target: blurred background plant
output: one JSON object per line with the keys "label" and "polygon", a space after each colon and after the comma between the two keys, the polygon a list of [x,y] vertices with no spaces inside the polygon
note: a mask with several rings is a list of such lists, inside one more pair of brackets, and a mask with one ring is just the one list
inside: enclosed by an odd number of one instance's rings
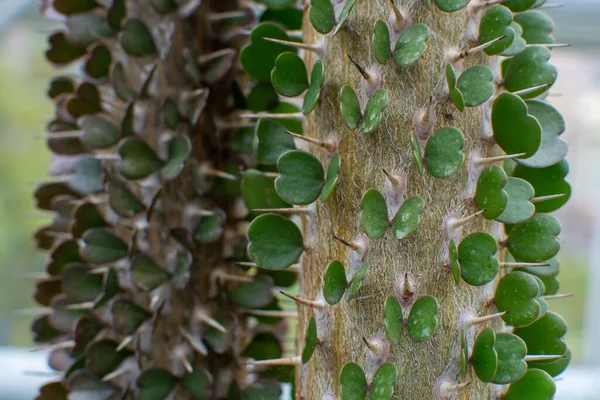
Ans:
{"label": "blurred background plant", "polygon": [[[40,381],[49,379],[45,353],[30,351],[32,344],[29,326],[32,318],[27,309],[35,306],[31,298],[33,280],[30,275],[44,270],[44,255],[34,249],[32,237],[34,231],[46,217],[35,210],[32,194],[34,185],[46,175],[50,157],[43,140],[44,128],[52,113],[52,106],[45,95],[52,69],[44,59],[47,33],[57,26],[39,15],[40,0],[0,0],[0,92],[0,361],[0,400],[33,399]],[[563,136],[570,144],[568,160],[572,168],[568,178],[573,187],[574,197],[560,212],[563,224],[561,260],[561,293],[574,293],[573,297],[552,301],[551,308],[567,319],[569,330],[566,338],[574,354],[574,363],[559,383],[557,400],[597,400],[600,384],[596,377],[600,374],[600,345],[596,337],[600,334],[600,217],[600,134],[600,24],[600,2],[596,0],[568,0],[566,7],[549,10],[555,20],[557,43],[572,43],[572,48],[554,50],[553,62],[562,72],[549,100],[560,109],[567,121],[567,131]]]}

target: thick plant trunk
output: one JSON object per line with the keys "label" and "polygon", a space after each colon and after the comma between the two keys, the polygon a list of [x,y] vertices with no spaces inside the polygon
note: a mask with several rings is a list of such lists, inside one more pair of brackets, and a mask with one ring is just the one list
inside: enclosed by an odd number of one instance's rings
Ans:
{"label": "thick plant trunk", "polygon": [[[417,296],[433,295],[439,303],[438,328],[431,341],[417,344],[406,333],[397,346],[393,345],[388,360],[397,366],[399,374],[393,399],[431,399],[437,378],[445,374],[456,380],[459,366],[459,320],[462,312],[469,310],[481,316],[494,312],[490,303],[494,290],[489,287],[477,288],[462,283],[457,287],[444,265],[447,261],[447,249],[444,238],[443,218],[448,215],[467,216],[477,211],[470,201],[474,190],[465,167],[452,178],[440,180],[426,173],[421,177],[413,162],[410,140],[415,112],[429,104],[431,97],[436,115],[434,130],[447,126],[455,126],[465,134],[467,153],[480,146],[487,153],[492,146],[485,147],[482,133],[488,133],[489,107],[469,109],[463,114],[457,112],[448,97],[445,78],[445,52],[452,48],[469,46],[467,31],[468,20],[465,12],[449,14],[427,9],[422,1],[412,1],[408,7],[413,15],[413,23],[425,23],[431,28],[432,36],[428,43],[429,49],[421,60],[406,69],[391,62],[379,67],[371,54],[373,25],[377,19],[387,20],[391,9],[386,1],[357,1],[345,29],[334,37],[326,37],[325,61],[327,78],[319,106],[307,119],[306,135],[324,139],[334,134],[338,136],[341,161],[340,181],[333,197],[327,203],[318,202],[315,219],[309,222],[304,237],[310,237],[311,250],[303,256],[303,297],[314,299],[321,293],[325,268],[331,260],[338,259],[348,267],[352,250],[335,240],[334,235],[352,241],[362,234],[360,222],[360,204],[363,193],[371,188],[384,192],[386,177],[382,170],[395,171],[406,175],[404,199],[420,195],[426,202],[417,233],[406,239],[398,241],[389,230],[382,239],[371,241],[367,263],[371,271],[357,299],[327,308],[326,317],[330,331],[311,361],[299,376],[299,387],[304,399],[321,399],[326,392],[340,394],[339,372],[345,362],[354,361],[361,366],[367,349],[363,340],[375,334],[384,334],[383,308],[386,295],[394,293],[396,282],[406,272],[414,278],[418,287]],[[388,91],[390,100],[378,129],[368,137],[344,128],[339,109],[339,92],[344,83],[358,89],[363,78],[349,60],[347,53],[365,68],[375,64],[381,71],[381,86]],[[467,379],[472,383],[456,397],[463,399],[491,399],[491,386],[481,382],[473,375]],[[462,237],[476,230],[490,230],[490,224],[481,218],[463,227]],[[300,307],[301,313],[299,332],[303,332],[312,310]],[[309,22],[305,21],[306,42],[311,43],[318,39]],[[465,62],[486,64],[485,56],[476,55]],[[314,56],[309,52],[306,65],[314,64]],[[323,152],[313,151],[327,165]]]}

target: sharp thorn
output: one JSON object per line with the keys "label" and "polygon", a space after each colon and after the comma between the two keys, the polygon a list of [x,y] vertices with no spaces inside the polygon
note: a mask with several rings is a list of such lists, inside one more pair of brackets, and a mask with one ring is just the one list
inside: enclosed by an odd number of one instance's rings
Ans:
{"label": "sharp thorn", "polygon": [[533,87],[517,91],[511,93],[518,96],[521,96],[529,94],[537,91],[541,89],[549,88],[553,85],[550,83]]}
{"label": "sharp thorn", "polygon": [[560,194],[544,196],[536,197],[530,200],[530,202],[535,204],[536,203],[557,199],[567,196],[567,194],[566,194],[562,193],[564,194]]}
{"label": "sharp thorn", "polygon": [[309,300],[298,297],[287,293],[282,291],[278,292],[291,299],[298,304],[307,306],[313,308],[321,309],[324,308],[324,304],[322,302]]}
{"label": "sharp thorn", "polygon": [[571,293],[567,294],[560,294],[550,295],[540,296],[545,300],[550,300],[568,298],[573,296],[575,296]]}
{"label": "sharp thorn", "polygon": [[477,317],[475,317],[468,321],[469,325],[474,325],[479,324],[499,318],[500,318],[509,312],[505,311],[485,316]]}
{"label": "sharp thorn", "polygon": [[514,262],[500,262],[500,267],[505,268],[509,268],[530,267],[546,267],[551,265],[547,263],[534,263]]}
{"label": "sharp thorn", "polygon": [[486,209],[477,212],[473,214],[463,218],[454,220],[450,220],[448,223],[448,227],[451,229],[456,229],[462,226],[475,219],[486,212],[488,210]]}
{"label": "sharp thorn", "polygon": [[477,165],[481,165],[490,164],[506,160],[519,158],[527,154],[528,153],[517,153],[519,154],[515,154],[498,156],[483,158],[479,158],[475,160],[475,164]]}
{"label": "sharp thorn", "polygon": [[528,362],[543,361],[558,360],[566,357],[566,353],[565,355],[528,355],[524,357],[524,361]]}
{"label": "sharp thorn", "polygon": [[283,358],[275,359],[269,359],[265,360],[249,361],[244,364],[250,365],[259,366],[288,366],[292,365],[293,366],[301,364],[301,356],[296,356],[294,357]]}
{"label": "sharp thorn", "polygon": [[320,54],[322,50],[322,46],[318,45],[311,45],[303,43],[283,40],[273,38],[263,37],[263,40],[275,43],[292,47]]}
{"label": "sharp thorn", "polygon": [[347,56],[350,61],[357,69],[364,79],[368,81],[371,78],[369,73],[361,66],[354,60],[350,54],[347,54]]}

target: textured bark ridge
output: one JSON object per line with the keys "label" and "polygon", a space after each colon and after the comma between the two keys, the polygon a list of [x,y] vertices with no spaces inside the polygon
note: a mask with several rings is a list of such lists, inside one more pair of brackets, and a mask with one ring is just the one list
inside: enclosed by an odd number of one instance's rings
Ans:
{"label": "textured bark ridge", "polygon": [[[396,282],[407,271],[418,284],[417,295],[433,295],[439,303],[439,324],[432,341],[419,344],[406,335],[393,347],[388,359],[398,367],[399,375],[394,399],[428,399],[433,397],[433,385],[441,375],[457,376],[459,357],[459,320],[462,312],[469,310],[479,315],[492,313],[493,287],[475,288],[462,283],[457,288],[444,265],[448,260],[443,220],[445,216],[467,216],[477,211],[470,201],[475,187],[469,183],[467,167],[449,179],[440,180],[426,173],[421,177],[413,161],[410,142],[414,115],[432,100],[435,111],[435,130],[449,125],[459,128],[465,135],[467,153],[478,148],[491,155],[495,147],[483,139],[482,133],[489,135],[489,108],[473,108],[460,115],[448,99],[445,77],[445,52],[452,48],[470,46],[466,13],[445,14],[437,10],[428,10],[421,1],[407,6],[413,14],[413,23],[425,23],[430,27],[432,34],[425,57],[406,69],[389,62],[384,66],[377,64],[371,52],[371,36],[376,19],[387,20],[392,10],[387,1],[357,1],[346,27],[336,37],[327,37],[324,62],[328,69],[319,107],[307,119],[306,135],[323,139],[333,135],[338,136],[341,161],[341,179],[332,198],[327,203],[317,203],[316,221],[304,234],[311,236],[311,251],[302,257],[305,298],[315,298],[322,290],[322,280],[327,264],[336,258],[348,265],[351,250],[334,239],[334,234],[351,241],[362,235],[360,220],[360,204],[363,193],[373,187],[384,194],[386,179],[383,169],[406,175],[405,199],[419,195],[426,201],[417,233],[400,242],[389,229],[384,238],[370,242],[368,258],[369,274],[358,299],[327,308],[327,323],[331,329],[327,341],[315,354],[315,360],[307,365],[305,374],[300,377],[304,399],[320,399],[327,390],[339,394],[339,372],[345,362],[353,361],[361,365],[367,351],[363,339],[376,334],[384,334],[383,308],[386,295],[393,294]],[[358,90],[364,79],[348,59],[348,53],[363,67],[375,66],[381,77],[381,86],[389,92],[390,100],[378,129],[368,137],[347,130],[341,120],[339,92],[344,83]],[[489,399],[491,388],[472,376],[470,386],[457,398],[472,399]],[[462,237],[477,230],[490,230],[490,224],[477,220],[463,227]],[[486,57],[477,55],[464,65],[491,63]],[[306,23],[307,43],[318,40],[312,27]],[[303,310],[301,322],[302,327],[313,310]],[[308,53],[306,65],[314,64],[314,53]],[[312,151],[327,165],[324,153]]]}

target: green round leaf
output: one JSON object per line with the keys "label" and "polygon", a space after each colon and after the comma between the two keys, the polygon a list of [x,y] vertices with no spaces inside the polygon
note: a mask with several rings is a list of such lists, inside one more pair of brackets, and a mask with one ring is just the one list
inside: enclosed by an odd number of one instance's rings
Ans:
{"label": "green round leaf", "polygon": [[176,136],[171,139],[168,144],[168,155],[167,160],[161,171],[162,177],[166,180],[173,180],[180,174],[184,167],[186,161],[190,155],[192,150],[191,142],[189,138],[184,136]]}
{"label": "green round leaf", "polygon": [[330,262],[327,268],[323,281],[323,295],[328,304],[333,305],[337,304],[341,299],[348,286],[348,283],[346,279],[346,273],[343,265],[339,260],[335,260]]}
{"label": "green round leaf", "polygon": [[259,267],[267,269],[278,270],[284,269],[290,266],[296,262],[304,250],[302,234],[296,224],[288,219],[279,215],[273,214],[264,214],[254,219],[248,229],[248,236],[250,241],[248,245],[248,255]]}
{"label": "green round leaf", "polygon": [[213,243],[219,240],[222,236],[227,215],[222,209],[213,209],[213,215],[203,216],[194,229],[193,234],[193,239],[203,244]]}
{"label": "green round leaf", "polygon": [[230,302],[241,308],[249,308],[251,309],[264,307],[270,304],[273,298],[273,281],[270,277],[263,275],[259,275],[251,282],[243,282],[239,283],[233,288],[227,292],[227,297]]}
{"label": "green round leaf", "polygon": [[249,169],[243,172],[241,183],[242,196],[245,204],[248,209],[277,208],[286,208],[291,206],[282,200],[277,194],[274,185],[274,180],[266,176],[260,171]]}
{"label": "green round leaf", "polygon": [[121,143],[119,150],[119,155],[121,156],[120,173],[127,179],[132,180],[136,180],[145,178],[157,171],[162,167],[163,163],[156,155],[147,143],[135,137],[126,137]]}
{"label": "green round leaf", "polygon": [[545,214],[536,214],[528,220],[518,224],[512,229],[506,243],[509,250],[515,259],[525,262],[540,262],[548,260],[556,255],[560,249],[560,242],[557,237],[561,231],[561,225],[555,217]]}
{"label": "green round leaf", "polygon": [[465,7],[466,7],[470,0],[435,0],[435,2],[438,8],[443,11],[449,13],[457,11]]}
{"label": "green round leaf", "polygon": [[368,386],[364,372],[356,363],[350,362],[344,364],[340,373],[341,395],[341,400],[365,400],[367,395]]}
{"label": "green round leaf", "polygon": [[494,377],[498,369],[498,354],[495,348],[496,340],[496,335],[493,329],[488,327],[482,330],[478,336],[474,344],[471,360],[474,370],[478,378],[483,382],[490,382]]}
{"label": "green round leaf", "polygon": [[113,371],[127,358],[133,354],[130,351],[124,350],[117,351],[118,343],[111,340],[103,340],[91,344],[86,350],[86,357],[85,366],[88,371],[101,377],[104,376]]}
{"label": "green round leaf", "polygon": [[537,368],[543,370],[552,376],[556,376],[563,372],[570,362],[570,352],[566,344],[563,339],[567,331],[567,325],[563,318],[553,312],[549,311],[541,318],[529,326],[514,329],[513,333],[525,341],[527,348],[527,354],[542,355],[569,355],[561,359],[529,362],[528,364],[530,368]]}
{"label": "green round leaf", "polygon": [[506,323],[516,327],[528,326],[540,318],[545,314],[547,306],[545,301],[540,297],[544,289],[538,282],[539,278],[523,272],[516,271],[504,276],[500,281],[497,287],[494,298],[494,302],[499,312],[508,311],[502,318]]}
{"label": "green round leaf", "polygon": [[130,218],[140,213],[145,210],[144,204],[122,183],[116,180],[111,180],[108,184],[108,202],[112,210],[113,210],[120,216],[126,218]]}
{"label": "green round leaf", "polygon": [[494,77],[492,70],[488,67],[484,66],[474,66],[463,72],[458,80],[457,87],[463,96],[466,107],[476,107],[488,101],[494,93],[495,87],[493,83]]}
{"label": "green round leaf", "polygon": [[542,140],[542,128],[537,119],[529,114],[527,104],[518,96],[508,93],[504,93],[497,97],[493,104],[492,113],[492,118],[493,138],[504,151],[509,154],[529,153],[524,157],[530,157],[536,153],[540,147]]}
{"label": "green round leaf", "polygon": [[80,255],[85,261],[96,264],[102,264],[114,262],[126,256],[128,252],[128,247],[119,237],[111,233],[101,229],[91,229],[86,231],[82,237],[82,243],[80,251]]}
{"label": "green round leaf", "polygon": [[334,8],[330,0],[311,0],[309,12],[309,19],[311,24],[316,31],[322,34],[327,34],[333,29],[336,23]]}
{"label": "green round leaf", "polygon": [[[303,93],[309,86],[307,70],[303,60],[293,52],[284,52],[277,57],[274,68],[271,73],[271,80],[276,91],[283,96],[290,97],[294,97]],[[328,2],[330,0],[323,0]]]}
{"label": "green round leaf", "polygon": [[117,333],[125,335],[133,335],[142,324],[152,317],[153,313],[148,311],[129,300],[119,299],[113,303],[111,308],[114,328]]}
{"label": "green round leaf", "polygon": [[144,371],[137,377],[136,384],[138,388],[137,400],[163,400],[168,397],[175,387],[178,379],[166,370],[158,368],[153,368]]}
{"label": "green round leaf", "polygon": [[291,204],[300,205],[305,205],[310,204],[318,198],[322,190],[325,183],[323,166],[317,158],[310,154],[302,151],[294,150],[290,150],[278,158],[277,165],[280,175],[275,181],[275,188],[279,196],[285,201]]}
{"label": "green round leaf", "polygon": [[536,196],[540,197],[561,194],[565,195],[560,198],[535,203],[536,213],[548,213],[556,210],[560,208],[569,200],[571,193],[571,187],[565,179],[569,171],[569,163],[565,160],[562,161],[552,166],[544,168],[530,168],[520,165],[515,168],[513,172],[513,176],[524,179],[530,183],[534,188]]}
{"label": "green round leaf", "polygon": [[528,182],[522,179],[513,177],[509,177],[506,185],[504,189],[508,194],[508,202],[506,208],[496,220],[506,224],[515,224],[529,219],[534,213],[535,209],[534,205],[530,201],[534,195],[534,189]]}
{"label": "green round leaf", "polygon": [[425,150],[425,162],[427,170],[434,176],[440,178],[445,178],[450,177],[457,173],[464,161],[465,156],[462,151],[465,144],[465,140],[463,134],[458,128],[451,127],[443,128],[436,131],[427,142]]}
{"label": "green round leaf", "polygon": [[386,298],[384,308],[384,324],[387,337],[392,344],[397,344],[402,336],[403,324],[404,323],[402,309],[397,299],[392,295],[388,295]]}
{"label": "green round leaf", "polygon": [[515,32],[512,27],[513,19],[512,11],[502,5],[497,5],[487,9],[483,15],[480,23],[479,34],[479,40],[481,44],[488,43],[505,35],[505,38],[487,48],[483,51],[488,55],[496,55],[502,53],[510,47],[515,38]]}
{"label": "green round leaf", "polygon": [[311,316],[306,329],[305,336],[305,342],[302,353],[302,363],[305,364],[310,360],[316,348],[317,344],[317,329],[316,322],[314,316]]}
{"label": "green round leaf", "polygon": [[535,117],[541,125],[542,131],[542,138],[540,147],[534,155],[526,159],[516,159],[518,163],[527,167],[536,168],[541,168],[548,167],[557,163],[564,159],[568,150],[568,143],[559,137],[566,129],[565,122],[561,114],[552,106],[545,102],[537,100],[529,100],[527,103],[529,113]]}
{"label": "green round leaf", "polygon": [[373,377],[370,388],[370,400],[390,400],[394,393],[394,388],[397,379],[398,371],[395,365],[389,362],[386,362],[379,366]]}
{"label": "green round leaf", "polygon": [[382,20],[377,20],[374,25],[373,30],[373,49],[374,55],[379,64],[385,64],[390,55],[391,50],[390,35],[389,29],[386,22]]}
{"label": "green round leaf", "polygon": [[[397,65],[402,66],[408,66],[416,62],[424,54],[427,49],[427,42],[431,35],[429,27],[424,24],[416,24],[411,26],[401,33],[396,43],[394,51],[394,60]],[[460,0],[466,4],[469,0]]]}
{"label": "green round leaf", "polygon": [[327,201],[331,196],[335,190],[339,179],[339,174],[341,166],[341,161],[340,157],[337,152],[332,158],[326,172],[326,180],[324,185],[319,199],[323,202]]}
{"label": "green round leaf", "polygon": [[85,115],[78,121],[83,131],[82,134],[81,139],[88,148],[93,150],[106,149],[116,144],[121,139],[121,134],[118,128],[104,118],[97,115]]}
{"label": "green round leaf", "polygon": [[340,106],[342,117],[344,123],[349,129],[353,131],[357,129],[359,125],[362,118],[362,113],[360,103],[358,97],[352,87],[348,85],[344,85],[340,91],[340,95],[341,101]]}
{"label": "green round leaf", "polygon": [[469,235],[461,242],[458,248],[458,260],[460,264],[461,275],[464,281],[469,284],[475,286],[482,286],[489,283],[498,275],[500,268],[500,264],[496,255],[498,248],[496,240],[493,236],[486,232],[477,232]]}
{"label": "green round leaf", "polygon": [[196,369],[191,372],[187,372],[183,377],[182,382],[181,380],[182,385],[192,397],[194,400],[209,400],[211,396],[213,380],[210,374],[205,370],[202,369],[198,370]]}
{"label": "green round leaf", "polygon": [[368,274],[369,270],[368,264],[363,264],[357,272],[353,276],[350,281],[346,295],[346,301],[350,301],[355,298]]}
{"label": "green round leaf", "polygon": [[370,98],[365,108],[364,117],[362,121],[362,133],[369,136],[377,127],[383,115],[383,112],[387,106],[389,98],[388,93],[385,89],[381,88],[376,90]]}
{"label": "green round leaf", "polygon": [[535,46],[527,48],[509,60],[504,75],[504,87],[510,92],[514,92],[539,86],[549,85],[522,96],[520,97],[527,99],[535,98],[549,90],[550,86],[554,84],[557,78],[557,71],[556,67],[548,63],[551,57],[551,52],[547,48],[540,46]]}
{"label": "green round leaf", "polygon": [[406,200],[399,209],[392,221],[392,229],[396,238],[399,239],[403,239],[413,234],[416,230],[420,221],[420,215],[424,208],[424,201],[419,195]]}
{"label": "green round leaf", "polygon": [[516,381],[523,377],[527,370],[527,364],[523,359],[527,352],[527,348],[525,342],[517,336],[511,333],[505,333],[501,332],[496,334],[496,342],[495,346],[498,356],[498,369],[491,383],[500,384],[508,384]]}
{"label": "green round leaf", "polygon": [[134,257],[131,263],[131,279],[136,286],[146,291],[150,291],[155,289],[170,280],[170,274],[162,268],[151,257],[141,254]]}
{"label": "green round leaf", "polygon": [[416,300],[410,311],[408,318],[407,327],[409,335],[414,341],[421,342],[429,340],[437,327],[437,323],[438,303],[434,296],[423,296]]}
{"label": "green round leaf", "polygon": [[285,132],[287,127],[268,119],[260,118],[257,123],[256,128],[257,143],[256,146],[256,158],[258,163],[264,165],[275,165],[281,155],[290,150],[295,150],[296,148],[293,137]]}
{"label": "green round leaf", "polygon": [[57,32],[49,37],[48,41],[51,47],[45,53],[47,59],[52,63],[59,65],[64,65],[70,63],[86,54],[85,49],[75,45],[68,40],[64,32]]}
{"label": "green round leaf", "polygon": [[91,270],[88,266],[77,263],[69,263],[64,268],[61,274],[62,276],[62,292],[66,294],[70,300],[76,303],[86,302],[95,300],[102,292],[103,288],[103,275],[91,273]]}
{"label": "green round leaf", "polygon": [[526,42],[528,44],[551,44],[555,42],[555,40],[552,34],[555,28],[552,18],[546,13],[534,11],[520,13],[515,15],[514,21],[522,27],[522,37]]}
{"label": "green round leaf", "polygon": [[479,210],[487,210],[483,213],[483,217],[487,219],[494,219],[501,215],[508,203],[508,194],[504,189],[508,179],[503,169],[496,165],[492,165],[487,167],[482,171],[478,180],[475,196],[475,201]]}
{"label": "green round leaf", "polygon": [[345,24],[348,19],[356,1],[357,0],[345,0],[344,6],[343,7],[338,17],[338,21],[333,33],[334,36],[338,33]]}
{"label": "green round leaf", "polygon": [[364,194],[361,201],[361,225],[368,237],[374,240],[383,237],[389,224],[388,217],[388,213],[386,201],[381,193],[374,189],[369,189]]}
{"label": "green round leaf", "polygon": [[271,77],[271,72],[275,66],[275,62],[277,58],[281,53],[290,51],[288,46],[263,40],[264,37],[282,40],[288,40],[288,36],[284,30],[276,24],[268,22],[264,22],[257,25],[251,32],[251,43],[244,47],[240,54],[240,62],[247,73],[252,77],[261,81],[269,81]]}
{"label": "green round leaf", "polygon": [[507,0],[503,2],[504,5],[514,12],[520,12],[525,11],[533,7],[537,0]]}
{"label": "green round leaf", "polygon": [[281,343],[275,334],[268,332],[260,332],[254,336],[249,344],[244,351],[243,356],[258,360],[276,359],[282,356],[283,350]]}
{"label": "green round leaf", "polygon": [[511,46],[501,53],[499,55],[506,57],[512,57],[518,54],[524,50],[527,46],[527,44],[523,38],[522,39],[523,30],[520,25],[515,22],[514,21],[511,25],[512,30],[516,33],[514,35],[514,39],[512,42]]}
{"label": "green round leaf", "polygon": [[131,56],[137,56],[139,57],[151,55],[155,53],[156,49],[152,35],[149,29],[141,20],[135,19],[128,19],[124,25],[120,40],[121,45],[126,53]]}
{"label": "green round leaf", "polygon": [[550,375],[543,371],[538,369],[529,369],[521,379],[511,384],[503,398],[503,400],[544,400],[553,398],[556,391],[556,385]]}
{"label": "green round leaf", "polygon": [[323,62],[319,59],[314,65],[311,73],[311,77],[310,86],[304,97],[303,102],[303,106],[302,111],[304,115],[308,115],[313,111],[317,104],[320,97],[321,90],[324,80],[324,74],[325,74]]}

